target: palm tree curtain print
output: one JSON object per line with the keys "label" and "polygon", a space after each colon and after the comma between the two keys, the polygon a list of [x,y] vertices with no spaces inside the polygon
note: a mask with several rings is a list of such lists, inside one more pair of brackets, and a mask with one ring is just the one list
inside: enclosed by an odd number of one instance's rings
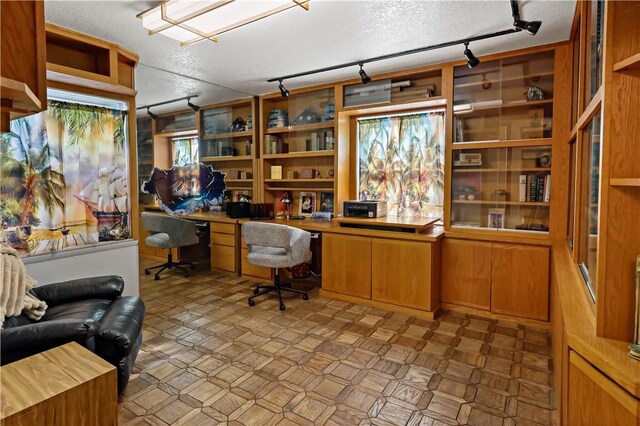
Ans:
{"label": "palm tree curtain print", "polygon": [[360,200],[370,200],[387,201],[388,215],[411,217],[441,217],[443,213],[444,197],[444,112],[438,111],[411,115],[391,116],[358,120],[359,180],[358,192]]}
{"label": "palm tree curtain print", "polygon": [[47,111],[11,122],[10,133],[4,134],[0,154],[0,216],[4,237],[25,256],[54,252],[66,248],[96,244],[103,241],[129,238],[128,215],[128,183],[126,129],[126,112],[101,107],[60,101],[49,101]]}

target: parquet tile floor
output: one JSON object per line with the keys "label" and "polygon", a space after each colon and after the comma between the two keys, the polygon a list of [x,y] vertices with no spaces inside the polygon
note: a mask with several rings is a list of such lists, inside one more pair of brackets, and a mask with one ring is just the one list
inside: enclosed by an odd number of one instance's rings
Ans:
{"label": "parquet tile floor", "polygon": [[288,295],[286,311],[280,312],[275,298],[261,298],[251,309],[246,302],[252,283],[235,276],[206,272],[198,272],[187,278],[175,273],[164,274],[159,282],[141,274],[141,294],[149,311],[144,323],[144,340],[129,384],[118,406],[121,425],[415,425],[552,425],[553,402],[549,333],[510,322],[447,312],[434,321],[319,297],[316,289],[312,290],[309,302]]}

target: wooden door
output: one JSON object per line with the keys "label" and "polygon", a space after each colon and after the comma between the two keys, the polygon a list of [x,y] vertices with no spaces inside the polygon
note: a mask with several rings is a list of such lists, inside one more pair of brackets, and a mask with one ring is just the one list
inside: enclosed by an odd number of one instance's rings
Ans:
{"label": "wooden door", "polygon": [[636,426],[640,424],[638,416],[640,412],[640,402],[630,394],[597,370],[576,352],[570,351],[567,420],[567,424],[573,426],[606,426],[610,425],[623,426]]}
{"label": "wooden door", "polygon": [[432,303],[431,296],[431,274],[432,266],[431,245],[427,243],[408,242],[391,240],[373,239],[372,244],[372,299],[397,305],[426,310],[431,310]]}
{"label": "wooden door", "polygon": [[491,308],[492,312],[546,321],[548,320],[549,295],[549,247],[493,243],[492,248],[491,276],[492,280],[491,301]]}
{"label": "wooden door", "polygon": [[461,305],[489,311],[491,303],[491,243],[451,239],[445,238],[442,246],[441,269],[441,301]]}
{"label": "wooden door", "polygon": [[323,290],[367,299],[371,299],[371,259],[372,245],[371,238],[331,234],[323,234],[322,248],[323,270],[322,285]]}

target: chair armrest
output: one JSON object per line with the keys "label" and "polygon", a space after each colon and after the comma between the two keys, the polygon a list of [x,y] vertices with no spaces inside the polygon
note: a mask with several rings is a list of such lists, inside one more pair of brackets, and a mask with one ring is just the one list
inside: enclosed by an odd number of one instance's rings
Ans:
{"label": "chair armrest", "polygon": [[292,260],[295,265],[305,262],[309,260],[309,253],[310,249],[311,235],[309,232],[296,229],[292,235],[291,242],[291,254]]}
{"label": "chair armrest", "polygon": [[98,325],[94,320],[81,321],[70,319],[60,319],[30,324],[2,330],[0,334],[2,342],[0,353],[0,364],[6,364],[73,341],[85,346],[88,339],[92,338],[97,331]]}
{"label": "chair armrest", "polygon": [[111,275],[109,276],[104,276],[85,278],[33,287],[33,290],[37,297],[45,301],[49,307],[78,300],[89,299],[87,298],[113,300],[120,296],[124,289],[124,282],[122,278],[118,276]]}
{"label": "chair armrest", "polygon": [[142,299],[135,297],[120,297],[111,303],[100,320],[96,340],[96,352],[103,358],[114,362],[118,362],[123,358],[129,355],[137,340],[141,332],[143,320],[146,312]]}

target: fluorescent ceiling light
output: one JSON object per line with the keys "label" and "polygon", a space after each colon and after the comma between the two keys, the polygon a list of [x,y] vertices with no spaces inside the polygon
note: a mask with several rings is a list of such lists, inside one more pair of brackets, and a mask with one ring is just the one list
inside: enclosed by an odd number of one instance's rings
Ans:
{"label": "fluorescent ceiling light", "polygon": [[184,0],[168,0],[160,5],[139,14],[138,18],[142,19],[143,26],[148,29],[150,35],[158,33],[178,40],[183,45],[193,44],[208,39],[217,42],[217,36],[229,31],[295,7],[300,7],[308,11],[309,0],[206,0],[202,1]]}

